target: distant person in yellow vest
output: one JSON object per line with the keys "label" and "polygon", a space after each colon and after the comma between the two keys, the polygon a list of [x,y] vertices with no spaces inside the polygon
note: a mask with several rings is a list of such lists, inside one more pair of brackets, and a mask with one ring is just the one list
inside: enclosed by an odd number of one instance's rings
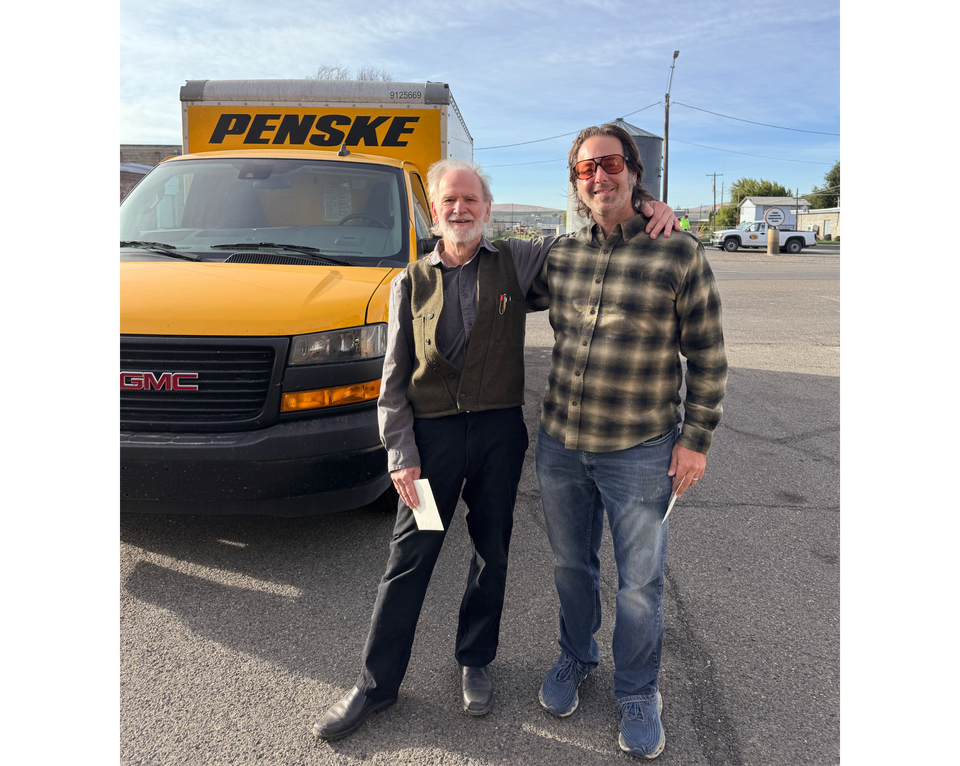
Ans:
{"label": "distant person in yellow vest", "polygon": [[681,231],[690,231],[690,222],[687,213],[685,213],[680,220],[680,227]]}

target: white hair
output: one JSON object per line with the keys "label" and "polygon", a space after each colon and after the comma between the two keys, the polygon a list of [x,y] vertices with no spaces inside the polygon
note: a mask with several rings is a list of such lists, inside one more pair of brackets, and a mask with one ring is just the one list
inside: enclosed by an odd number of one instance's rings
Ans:
{"label": "white hair", "polygon": [[439,188],[442,178],[449,172],[456,170],[464,170],[474,173],[478,178],[481,184],[484,201],[492,204],[493,196],[490,187],[490,177],[482,171],[482,166],[474,163],[455,159],[444,159],[431,164],[427,174],[428,193],[431,201],[436,201],[439,196]]}

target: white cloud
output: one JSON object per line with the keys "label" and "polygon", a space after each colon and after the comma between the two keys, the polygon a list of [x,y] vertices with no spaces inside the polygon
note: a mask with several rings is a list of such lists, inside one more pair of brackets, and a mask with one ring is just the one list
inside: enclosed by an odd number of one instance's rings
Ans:
{"label": "white cloud", "polygon": [[[121,4],[121,141],[131,143],[180,143],[179,87],[188,79],[299,78],[314,72],[319,64],[340,63],[353,69],[367,65],[384,68],[400,81],[448,81],[478,147],[515,143],[560,134],[624,115],[663,100],[674,50],[681,50],[674,72],[671,100],[748,120],[828,132],[839,132],[839,1],[816,0],[801,6],[774,6],[754,0],[733,4],[704,0],[680,7],[612,0],[562,0],[547,6],[532,0],[503,0],[457,8],[438,0],[412,0],[404,4],[375,0],[351,8],[340,2],[190,2],[166,0]],[[836,160],[840,140],[736,122],[677,105],[671,115],[671,200],[683,192],[685,180],[679,176],[687,158],[701,164],[688,172],[693,189],[717,162],[765,166],[763,160],[683,146],[680,141],[740,151],[762,143],[770,157],[811,157],[835,144],[824,162]],[[487,166],[565,158],[570,138],[476,154]],[[544,176],[553,164],[497,169],[497,178],[523,186],[524,179]],[[658,106],[625,119],[653,133],[662,134],[663,108]]]}

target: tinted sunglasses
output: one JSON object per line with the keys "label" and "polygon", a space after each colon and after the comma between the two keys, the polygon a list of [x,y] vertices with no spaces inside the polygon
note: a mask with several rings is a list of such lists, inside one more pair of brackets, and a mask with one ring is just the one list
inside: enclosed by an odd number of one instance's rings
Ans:
{"label": "tinted sunglasses", "polygon": [[624,167],[624,156],[617,154],[608,155],[580,161],[575,164],[574,169],[577,178],[584,180],[590,178],[595,174],[598,164],[607,174],[615,174],[621,172]]}

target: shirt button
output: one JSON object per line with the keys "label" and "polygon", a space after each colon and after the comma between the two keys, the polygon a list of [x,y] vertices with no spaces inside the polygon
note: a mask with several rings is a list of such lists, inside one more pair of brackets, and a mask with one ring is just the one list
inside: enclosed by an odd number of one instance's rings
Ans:
{"label": "shirt button", "polygon": [[573,407],[575,407],[577,406],[577,402],[575,401],[573,401],[572,404]]}
{"label": "shirt button", "polygon": [[428,313],[427,316],[428,319],[432,319],[434,318],[434,314],[432,313]]}
{"label": "shirt button", "polygon": [[431,340],[429,338],[425,340],[426,345],[431,345]]}

